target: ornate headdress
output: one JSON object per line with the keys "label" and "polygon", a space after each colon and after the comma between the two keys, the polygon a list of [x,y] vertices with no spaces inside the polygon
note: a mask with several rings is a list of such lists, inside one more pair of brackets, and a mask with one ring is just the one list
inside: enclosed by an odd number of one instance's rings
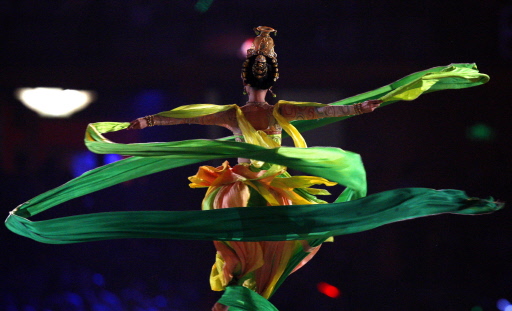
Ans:
{"label": "ornate headdress", "polygon": [[277,34],[277,30],[266,26],[260,26],[254,29],[257,35],[253,42],[251,48],[247,50],[247,57],[243,64],[242,71],[242,77],[244,85],[254,87],[260,89],[270,89],[279,77],[277,58],[277,55],[274,50],[274,42],[270,35],[272,33]]}

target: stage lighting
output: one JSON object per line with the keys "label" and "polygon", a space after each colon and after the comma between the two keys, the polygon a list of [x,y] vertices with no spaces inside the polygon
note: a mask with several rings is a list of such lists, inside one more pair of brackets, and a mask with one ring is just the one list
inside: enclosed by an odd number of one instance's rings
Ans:
{"label": "stage lighting", "polygon": [[36,112],[42,117],[66,118],[88,106],[95,98],[94,92],[90,91],[55,88],[43,87],[37,87],[35,88],[20,88],[15,91],[16,98],[22,102],[28,108]]}
{"label": "stage lighting", "polygon": [[324,294],[329,297],[333,298],[337,298],[341,296],[341,294],[340,290],[336,287],[325,282],[321,282],[317,284],[317,287],[318,291]]}
{"label": "stage lighting", "polygon": [[511,311],[512,305],[507,299],[499,299],[497,302],[496,306],[499,310],[504,311]]}
{"label": "stage lighting", "polygon": [[245,59],[247,56],[247,50],[251,48],[254,40],[253,38],[248,38],[250,39],[246,39],[242,44],[240,48],[239,54],[240,58]]}

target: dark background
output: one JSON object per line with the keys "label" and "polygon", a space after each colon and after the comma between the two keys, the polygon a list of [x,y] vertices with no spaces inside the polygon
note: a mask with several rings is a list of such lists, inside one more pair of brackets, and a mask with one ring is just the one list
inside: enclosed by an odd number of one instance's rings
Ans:
{"label": "dark background", "polygon": [[[402,187],[420,187],[464,189],[471,196],[490,197],[510,202],[512,169],[510,131],[510,70],[512,66],[512,3],[508,1],[369,1],[365,0],[329,1],[163,1],[21,0],[0,2],[0,114],[1,200],[4,216],[17,205],[72,178],[78,163],[90,163],[90,167],[104,164],[105,157],[90,154],[82,144],[86,124],[101,121],[126,121],[186,104],[210,102],[220,104],[243,103],[239,50],[243,41],[254,36],[251,29],[262,24],[279,30],[275,39],[281,75],[275,89],[280,99],[327,102],[374,89],[414,72],[451,63],[477,63],[481,72],[491,75],[489,84],[470,89],[445,91],[426,95],[413,102],[401,102],[308,134],[308,145],[332,145],[360,153],[366,166],[370,193]],[[507,208],[492,215],[474,216],[441,215],[387,225],[370,231],[335,238],[335,242],[325,244],[314,260],[287,280],[271,300],[281,310],[458,310],[497,310],[498,299],[512,299],[512,269],[511,212]],[[211,242],[170,240],[119,240],[70,245],[45,245],[15,235],[3,227],[0,233],[0,310],[209,310],[220,294],[209,290],[208,278],[215,251]],[[42,214],[38,219],[110,210],[198,210],[204,190],[189,190],[186,177],[196,173],[196,165],[134,180],[72,201]],[[45,86],[94,90],[98,99],[87,108],[68,119],[41,118],[13,98],[15,88]],[[115,139],[125,142],[163,141],[226,136],[224,130],[185,125],[118,134]],[[340,288],[342,296],[334,300],[316,291],[318,282],[326,282]],[[491,134],[481,137],[472,134],[476,126],[483,126]]]}

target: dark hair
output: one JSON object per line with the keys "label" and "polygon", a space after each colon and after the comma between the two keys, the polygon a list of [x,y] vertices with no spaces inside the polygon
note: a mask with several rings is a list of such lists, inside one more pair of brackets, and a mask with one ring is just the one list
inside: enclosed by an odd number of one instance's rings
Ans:
{"label": "dark hair", "polygon": [[[260,53],[259,55],[253,55],[247,58],[243,64],[242,71],[242,77],[244,85],[247,85],[259,89],[270,89],[275,83],[279,76],[277,59],[274,57],[269,57]],[[255,64],[264,67],[264,74],[257,74],[254,69]],[[265,58],[266,62],[257,62],[256,58],[262,56]]]}

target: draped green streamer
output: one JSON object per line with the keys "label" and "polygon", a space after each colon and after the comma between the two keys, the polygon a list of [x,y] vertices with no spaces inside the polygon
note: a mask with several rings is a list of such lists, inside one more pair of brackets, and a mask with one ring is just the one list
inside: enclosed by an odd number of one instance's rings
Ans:
{"label": "draped green streamer", "polygon": [[[60,241],[53,236],[45,241],[44,234],[50,234],[44,227],[48,225],[49,229],[58,227],[56,223],[69,221],[69,218],[60,218],[48,221],[32,222],[26,218],[74,198],[103,189],[128,180],[166,170],[207,160],[240,157],[245,157],[283,165],[337,182],[348,188],[335,202],[339,203],[363,197],[366,193],[366,177],[359,155],[336,148],[316,147],[306,149],[285,147],[270,149],[248,144],[217,140],[193,140],[163,143],[118,144],[108,140],[101,134],[125,129],[129,123],[103,122],[89,125],[86,134],[86,145],[92,151],[98,153],[115,153],[132,156],[132,157],[89,171],[65,184],[42,194],[19,206],[11,212],[6,221],[7,227],[16,233],[51,243],[64,243],[81,242],[81,238],[67,238]],[[383,98],[388,103],[401,99],[414,99],[422,93],[449,88],[460,88],[478,85],[488,81],[488,76],[478,73],[474,64],[456,64],[445,67],[438,67],[408,76],[396,82],[373,91],[340,101],[333,104],[348,104],[378,97]],[[141,230],[133,230],[137,233],[129,233],[132,228],[126,218],[135,217],[141,228],[146,214],[149,222],[153,221],[151,212],[142,212],[128,213],[114,212],[93,216],[89,215],[73,216],[72,221],[93,217],[97,225],[90,228],[94,239],[100,239],[96,233],[103,231],[97,227],[110,225],[97,220],[102,217],[112,218],[123,215],[123,221],[114,225],[122,227],[125,237],[148,236]],[[321,120],[299,121],[295,123],[296,127],[305,130],[321,126],[326,119]],[[198,210],[198,219],[208,220],[210,216]],[[92,240],[81,231],[80,236],[85,241]],[[110,232],[105,238],[123,238],[123,234],[113,237]],[[228,210],[214,211],[220,214],[234,213]],[[295,207],[279,207],[287,210],[302,210]],[[221,236],[211,236],[207,239],[223,240]],[[156,212],[174,215],[182,212]],[[289,239],[289,235],[281,235],[278,239]],[[385,200],[389,200],[394,196],[387,194]],[[454,212],[452,205],[446,212]],[[474,212],[486,212],[489,210],[485,209]],[[399,220],[389,218],[387,222]],[[422,81],[429,81],[425,86]],[[65,235],[73,235],[72,231]],[[364,209],[369,209],[365,203]],[[161,222],[162,227],[167,222]],[[39,230],[34,233],[29,230]]]}
{"label": "draped green streamer", "polygon": [[228,306],[230,311],[278,311],[278,309],[266,299],[255,292],[245,287],[241,286],[232,285],[227,287],[223,295],[218,302]]}
{"label": "draped green streamer", "polygon": [[[411,94],[417,94],[416,90],[424,87],[426,93],[450,89],[462,89],[481,85],[489,82],[489,76],[479,72],[475,63],[462,63],[460,64],[452,64],[448,66],[440,66],[411,74],[388,85],[332,103],[330,105],[349,105],[372,99],[384,99],[384,103],[381,104],[381,107],[391,104],[400,100],[412,100],[418,96],[414,97]],[[312,121],[310,120],[302,120],[294,121],[293,124],[298,130],[302,132],[313,129],[345,119],[352,116],[343,116],[345,117],[327,118]],[[428,89],[422,83],[430,84]],[[405,96],[400,96],[401,93],[410,93]],[[431,84],[432,80],[435,83]]]}
{"label": "draped green streamer", "polygon": [[[61,186],[39,195],[14,209],[6,220],[6,226],[13,232],[44,243],[62,244],[121,238],[157,238],[232,241],[258,241],[307,240],[321,242],[327,237],[364,231],[396,221],[444,213],[467,214],[478,214],[492,212],[502,207],[490,198],[486,200],[468,197],[464,192],[457,190],[437,190],[421,188],[404,188],[374,194],[366,197],[366,178],[364,168],[358,154],[330,147],[296,148],[284,147],[269,149],[253,145],[231,141],[232,137],[216,140],[192,140],[162,143],[146,143],[120,144],[109,141],[102,134],[126,129],[128,123],[104,122],[88,125],[85,142],[90,151],[102,154],[114,153],[132,156],[123,160],[91,170]],[[309,205],[245,207],[203,211],[157,211],[111,212],[72,216],[40,221],[29,221],[30,217],[69,200],[142,176],[207,160],[243,157],[286,166],[313,175],[323,177],[347,187],[334,203]],[[457,89],[475,86],[485,83],[490,79],[487,75],[479,73],[474,64],[454,64],[446,67],[437,67],[410,75],[384,87],[336,102],[331,105],[347,105],[371,99],[383,99],[382,106],[401,100],[412,100],[425,93],[447,89]],[[242,287],[229,286],[220,301],[236,310],[277,310],[267,300],[255,293]],[[302,132],[347,118],[347,117],[294,121],[293,125]],[[194,115],[203,115],[219,109],[209,104],[208,111],[201,110],[202,106],[194,105]],[[187,108],[179,108],[159,115],[188,116]]]}
{"label": "draped green streamer", "polygon": [[461,190],[438,190],[422,188],[403,188],[378,193],[356,200],[341,203],[283,206],[264,206],[252,208],[236,208],[202,211],[134,211],[97,213],[65,217],[34,222],[12,213],[7,222],[7,226],[14,232],[44,243],[62,244],[110,239],[131,238],[159,238],[201,240],[242,241],[258,241],[305,240],[360,232],[393,222],[442,213],[471,214],[489,213],[500,208],[492,199],[484,200],[469,197]]}

